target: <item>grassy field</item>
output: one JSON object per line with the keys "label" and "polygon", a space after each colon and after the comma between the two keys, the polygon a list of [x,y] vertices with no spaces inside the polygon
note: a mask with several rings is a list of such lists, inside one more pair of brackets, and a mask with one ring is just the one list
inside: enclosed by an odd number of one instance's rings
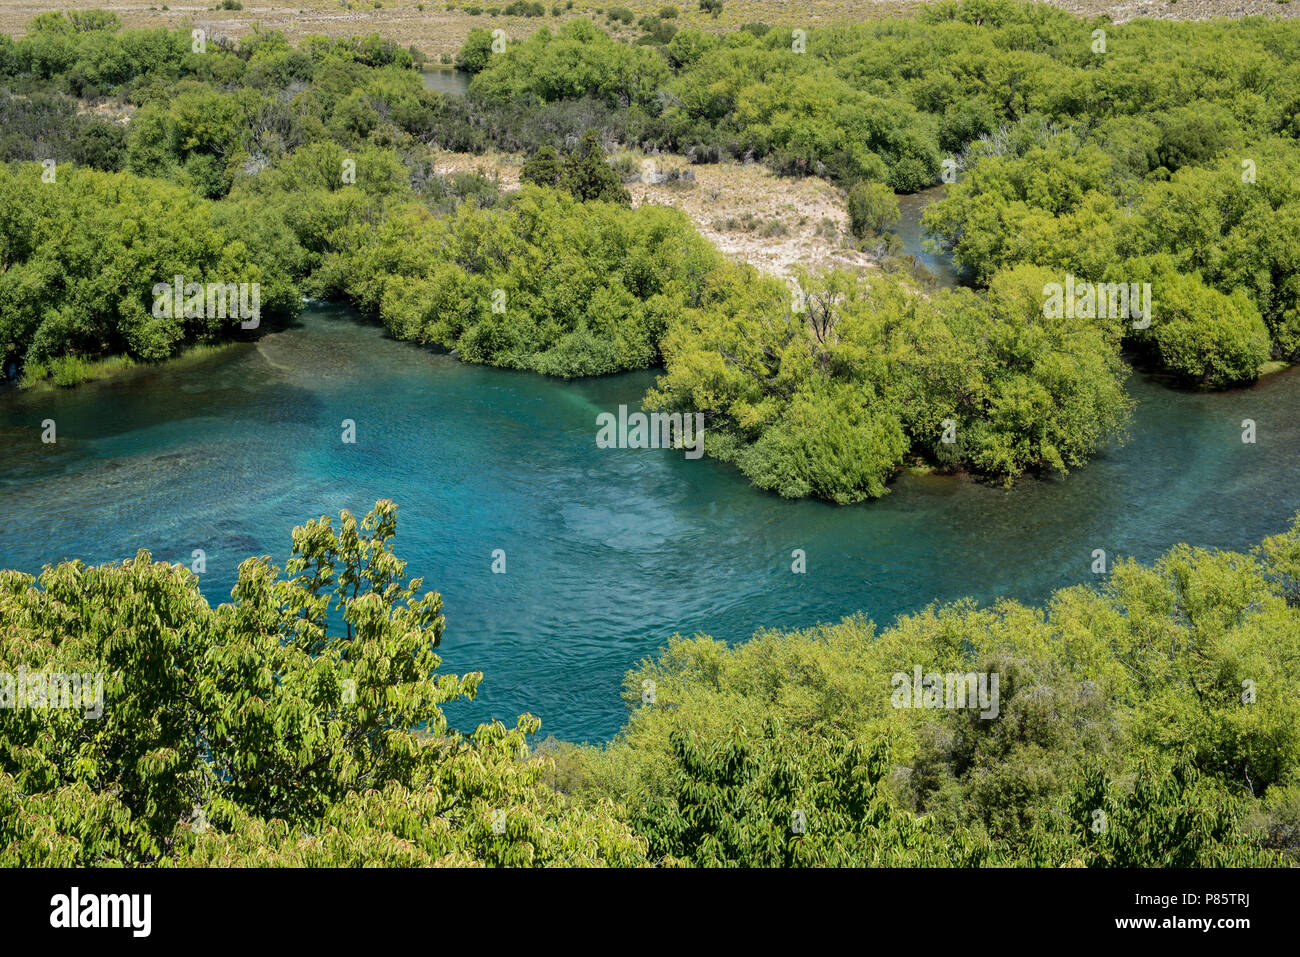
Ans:
{"label": "grassy field", "polygon": [[[572,7],[553,15],[554,0],[545,0],[546,17],[491,16],[488,11],[506,6],[509,0],[457,0],[453,3],[401,0],[243,0],[242,10],[214,9],[218,2],[143,2],[139,0],[70,0],[55,4],[39,0],[7,0],[0,8],[0,30],[17,36],[36,14],[49,10],[95,8],[114,10],[126,26],[203,27],[212,36],[242,36],[259,26],[283,31],[291,40],[310,34],[345,35],[376,33],[437,58],[454,54],[471,28],[478,26],[500,27],[509,33],[530,34],[542,25],[582,15],[632,38],[642,32],[636,25],[621,26],[607,22],[607,11],[616,4],[601,0],[573,0]],[[921,4],[915,0],[724,0],[723,12],[716,17],[700,12],[697,0],[673,3],[680,12],[674,23],[712,30],[734,29],[752,20],[783,26],[815,25],[903,14]],[[1057,5],[1079,14],[1108,13],[1116,22],[1141,16],[1180,19],[1258,15],[1300,17],[1300,0],[1058,0]],[[637,17],[656,13],[671,0],[622,0],[617,4],[631,9]],[[474,16],[465,9],[481,8],[483,12]]]}

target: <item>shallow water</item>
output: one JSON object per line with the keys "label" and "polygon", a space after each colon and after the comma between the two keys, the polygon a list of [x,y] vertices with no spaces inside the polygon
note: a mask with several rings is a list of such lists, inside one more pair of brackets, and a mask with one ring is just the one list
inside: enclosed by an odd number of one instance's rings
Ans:
{"label": "shallow water", "polygon": [[[1034,602],[1061,586],[1089,580],[1092,549],[1151,560],[1174,542],[1241,548],[1281,529],[1300,506],[1295,470],[1300,444],[1300,375],[1284,372],[1251,389],[1212,396],[1175,392],[1135,376],[1129,387],[1139,402],[1129,442],[1068,477],[1023,481],[1008,491],[962,478],[904,475],[879,502],[844,508],[762,494],[725,465],[668,451],[596,449],[596,414],[637,402],[654,375],[639,373],[575,383],[469,365],[393,340],[346,309],[316,304],[292,328],[209,355],[70,390],[0,394],[0,566],[32,571],[59,559],[118,560],[146,547],[158,558],[188,563],[195,547],[208,554],[203,589],[212,602],[227,601],[239,560],[256,553],[286,558],[291,526],[346,507],[360,514],[382,496],[400,503],[398,553],[446,599],[445,669],[485,671],[480,700],[448,712],[457,725],[530,711],[543,718],[543,732],[578,740],[608,739],[627,715],[619,695],[623,673],[677,630],[740,641],[762,626],[804,626],[862,610],[879,620],[968,593],[986,602],[1002,594]],[[1241,419],[1258,422],[1258,444],[1241,443]],[[41,421],[57,420],[58,444],[40,443]],[[790,573],[792,548],[807,551],[807,574]],[[491,552],[506,550],[507,574],[491,574]],[[357,422],[356,445],[340,442],[344,418]]]}
{"label": "shallow water", "polygon": [[471,79],[471,75],[458,69],[443,67],[429,67],[421,71],[425,88],[445,94],[459,95],[463,96],[468,90]]}
{"label": "shallow water", "polygon": [[901,217],[892,230],[902,242],[903,251],[911,255],[932,274],[940,285],[952,286],[957,284],[958,276],[949,254],[926,250],[926,238],[921,222],[921,214],[929,204],[943,197],[945,186],[936,186],[911,194],[897,194]]}

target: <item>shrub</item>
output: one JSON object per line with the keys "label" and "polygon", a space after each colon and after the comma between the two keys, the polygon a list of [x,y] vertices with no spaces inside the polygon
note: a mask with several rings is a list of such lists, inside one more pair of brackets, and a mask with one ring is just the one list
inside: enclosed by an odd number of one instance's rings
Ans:
{"label": "shrub", "polygon": [[870,182],[860,182],[850,188],[847,201],[851,232],[860,239],[876,236],[897,222],[900,217],[899,204],[893,191],[885,184]]}

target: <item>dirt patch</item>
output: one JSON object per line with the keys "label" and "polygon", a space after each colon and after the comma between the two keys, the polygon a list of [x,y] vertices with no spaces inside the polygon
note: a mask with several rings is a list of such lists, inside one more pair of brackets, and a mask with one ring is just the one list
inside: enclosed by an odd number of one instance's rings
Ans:
{"label": "dirt patch", "polygon": [[503,190],[513,190],[518,188],[520,181],[520,172],[523,160],[517,155],[488,152],[481,154],[474,154],[435,150],[430,153],[438,172],[448,175],[459,173],[474,173],[490,179],[495,179]]}
{"label": "dirt patch", "polygon": [[655,173],[685,172],[694,176],[694,183],[671,182],[655,185],[637,182],[627,184],[635,206],[647,202],[682,209],[694,222],[701,233],[725,253],[774,275],[788,276],[796,266],[815,271],[830,268],[866,268],[875,264],[871,256],[847,247],[848,217],[841,191],[823,179],[781,177],[759,164],[688,165],[681,157],[654,157]]}
{"label": "dirt patch", "polygon": [[[643,157],[638,153],[617,154],[613,159],[629,159],[653,181],[671,177],[667,182],[626,182],[635,207],[647,202],[680,209],[692,219],[699,232],[725,253],[772,275],[789,276],[796,267],[818,270],[834,267],[865,268],[875,265],[872,255],[847,247],[848,217],[841,191],[824,180],[811,177],[799,179],[780,177],[759,164],[689,165],[684,157],[669,155]],[[507,191],[519,188],[521,157],[496,153],[475,154],[436,152],[432,155],[437,169],[444,174],[471,172],[494,179]],[[683,173],[694,181],[680,179]]]}
{"label": "dirt patch", "polygon": [[128,125],[137,110],[136,106],[116,100],[92,103],[81,99],[78,103],[77,114],[82,115],[90,115],[109,120],[120,125]]}

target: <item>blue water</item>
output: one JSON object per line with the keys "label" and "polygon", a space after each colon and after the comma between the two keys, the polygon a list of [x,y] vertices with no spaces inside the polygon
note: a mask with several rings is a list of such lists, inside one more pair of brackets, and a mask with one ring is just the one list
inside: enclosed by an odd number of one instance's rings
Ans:
{"label": "blue water", "polygon": [[[208,553],[202,589],[212,602],[227,601],[240,559],[257,553],[286,559],[291,526],[346,507],[360,514],[382,496],[400,503],[398,553],[445,598],[444,669],[486,673],[478,702],[448,710],[457,725],[532,711],[543,719],[543,732],[574,740],[606,740],[626,719],[620,692],[623,673],[677,631],[741,641],[761,626],[805,626],[862,610],[879,620],[962,595],[1040,600],[1056,587],[1089,580],[1092,549],[1150,560],[1174,542],[1242,548],[1281,528],[1300,507],[1295,468],[1300,450],[1300,375],[1284,372],[1251,389],[1212,396],[1175,392],[1136,376],[1129,385],[1139,404],[1127,446],[1109,450],[1070,477],[1023,481],[1008,491],[963,478],[904,475],[883,501],[850,507],[787,501],[755,490],[725,465],[668,451],[596,449],[595,414],[637,402],[654,375],[642,373],[571,383],[469,365],[396,341],[340,307],[313,306],[294,327],[199,358],[147,369],[131,377],[64,390],[0,393],[0,566],[32,571],[59,559],[118,560],[146,547],[158,558],[188,563],[195,547]],[[1241,444],[1240,421],[1257,420],[1258,444]],[[792,548],[807,551],[807,575],[790,573]],[[41,421],[57,420],[58,444],[40,443]],[[491,574],[491,552],[506,550],[507,574]],[[344,418],[357,422],[356,445],[340,442]]]}

